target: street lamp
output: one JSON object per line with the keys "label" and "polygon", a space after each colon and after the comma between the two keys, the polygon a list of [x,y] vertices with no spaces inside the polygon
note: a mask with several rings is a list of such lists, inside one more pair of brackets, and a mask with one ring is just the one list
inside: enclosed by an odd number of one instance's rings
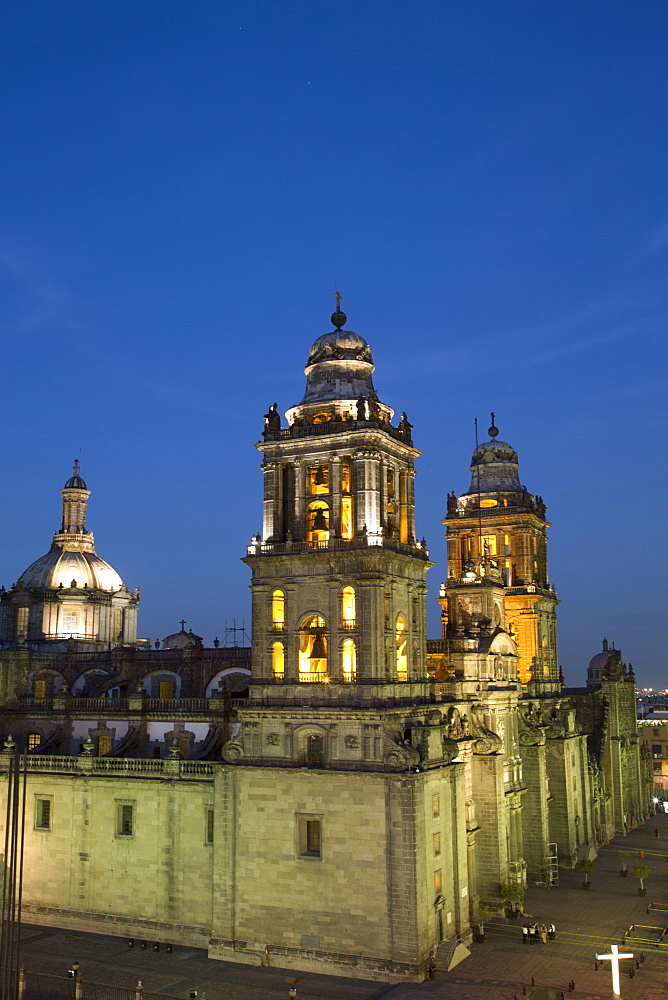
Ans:
{"label": "street lamp", "polygon": [[291,1000],[295,1000],[295,999],[297,995],[297,989],[294,987],[290,987],[288,991],[288,995],[290,999]]}

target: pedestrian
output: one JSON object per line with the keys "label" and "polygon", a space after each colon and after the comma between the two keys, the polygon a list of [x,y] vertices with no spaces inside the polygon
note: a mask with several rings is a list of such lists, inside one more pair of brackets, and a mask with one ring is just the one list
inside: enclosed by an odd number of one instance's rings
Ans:
{"label": "pedestrian", "polygon": [[552,921],[548,926],[548,935],[550,940],[555,940],[556,934],[556,929],[555,925]]}
{"label": "pedestrian", "polygon": [[528,926],[525,922],[522,927],[522,940],[524,945],[528,944],[527,943],[528,937],[528,930],[529,932]]}
{"label": "pedestrian", "polygon": [[528,930],[528,934],[529,944],[534,944],[535,940],[535,932],[534,925],[529,925]]}
{"label": "pedestrian", "polygon": [[538,943],[539,937],[539,926],[536,922],[533,926],[534,938],[534,943]]}
{"label": "pedestrian", "polygon": [[656,838],[659,838],[660,835],[658,827],[655,827],[654,833]]}
{"label": "pedestrian", "polygon": [[543,944],[547,943],[547,926],[543,923],[540,928],[540,937]]}

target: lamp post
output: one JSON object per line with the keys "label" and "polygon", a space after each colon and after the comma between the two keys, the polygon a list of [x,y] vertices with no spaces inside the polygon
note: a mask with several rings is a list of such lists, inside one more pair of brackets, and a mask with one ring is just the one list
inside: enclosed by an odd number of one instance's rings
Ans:
{"label": "lamp post", "polygon": [[620,974],[619,961],[625,959],[631,959],[635,956],[631,953],[619,953],[618,946],[613,944],[610,950],[612,954],[596,954],[597,960],[607,960],[611,961],[613,1000],[621,1000],[620,989]]}

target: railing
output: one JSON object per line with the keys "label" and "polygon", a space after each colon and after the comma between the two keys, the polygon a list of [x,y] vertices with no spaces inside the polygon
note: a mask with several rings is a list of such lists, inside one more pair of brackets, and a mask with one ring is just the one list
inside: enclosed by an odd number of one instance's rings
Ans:
{"label": "railing", "polygon": [[[115,774],[141,774],[173,776],[178,773],[182,776],[213,775],[216,764],[212,762],[183,760],[179,758],[169,758],[153,759],[98,757],[84,755],[78,756],[37,756],[27,755],[27,769],[32,772],[85,772]],[[0,753],[0,770],[8,766],[9,757]]]}
{"label": "railing", "polygon": [[[139,703],[130,708],[130,698],[86,698],[73,694],[57,695],[47,698],[20,697],[5,707],[5,711],[34,712],[53,711],[55,701],[60,711],[79,713],[88,712],[98,715],[131,711],[139,709]],[[205,714],[215,711],[208,698],[145,698],[139,693],[135,698],[141,698],[141,710],[156,713],[192,712]]]}
{"label": "railing", "polygon": [[186,712],[200,712],[205,713],[211,710],[209,706],[209,700],[205,698],[172,698],[168,699],[154,698],[147,698],[146,708],[149,712],[168,713],[188,711]]}
{"label": "railing", "polygon": [[357,628],[357,622],[355,618],[349,618],[347,619],[343,619],[341,623],[341,628],[344,630],[353,630]]}
{"label": "railing", "polygon": [[340,421],[332,420],[317,424],[307,424],[303,425],[295,423],[286,428],[266,428],[263,433],[264,440],[284,440],[295,438],[344,433],[348,434],[352,431],[373,428],[381,429],[392,437],[407,444],[412,446],[412,439],[408,431],[393,427],[388,423],[377,419]]}
{"label": "railing", "polygon": [[327,540],[254,543],[247,547],[247,555],[261,555],[291,553],[302,553],[315,551],[336,550],[354,550],[378,547],[388,550],[412,555],[426,560],[430,557],[427,548],[418,544],[406,544],[379,534],[377,535],[361,535],[353,539],[331,538]]}
{"label": "railing", "polygon": [[270,629],[274,632],[282,632],[285,630],[285,626],[284,622],[273,622]]}
{"label": "railing", "polygon": [[323,672],[300,672],[298,676],[298,683],[330,683],[330,678],[328,674]]}

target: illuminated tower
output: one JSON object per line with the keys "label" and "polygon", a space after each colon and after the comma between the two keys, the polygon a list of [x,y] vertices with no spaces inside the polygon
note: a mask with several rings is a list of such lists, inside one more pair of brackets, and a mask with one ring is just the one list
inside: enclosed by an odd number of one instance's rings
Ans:
{"label": "illuminated tower", "polygon": [[[474,568],[484,564],[485,558],[490,558],[498,564],[505,587],[505,608],[507,625],[517,644],[519,678],[523,684],[533,683],[532,691],[546,693],[559,691],[559,672],[556,635],[556,592],[548,577],[546,509],[541,497],[530,494],[520,482],[518,455],[511,445],[499,440],[493,413],[488,440],[474,450],[471,467],[471,482],[467,492],[457,498],[454,492],[448,495],[448,512],[445,520],[448,554],[448,576],[459,580],[467,564]],[[447,602],[443,596],[439,601],[443,609],[444,637],[447,629]]]}
{"label": "illuminated tower", "polygon": [[406,414],[393,426],[393,410],[378,398],[372,380],[374,367],[368,343],[356,333],[342,329],[347,319],[338,308],[332,318],[334,329],[314,341],[306,367],[306,389],[302,400],[287,411],[288,427],[282,427],[276,403],[267,412],[263,437],[264,521],[244,560],[252,570],[253,675],[247,704],[237,709],[238,731],[220,752],[229,765],[220,777],[221,828],[234,830],[234,859],[222,864],[214,892],[222,902],[216,910],[210,956],[257,964],[257,941],[277,965],[395,981],[425,979],[434,950],[441,940],[469,941],[474,886],[469,890],[464,770],[448,709],[436,707],[437,690],[426,669],[425,574],[430,565],[425,543],[416,539],[413,491],[415,450]]}
{"label": "illuminated tower", "polygon": [[378,399],[372,380],[374,366],[367,342],[355,333],[342,329],[346,316],[338,310],[332,317],[335,330],[316,339],[306,365],[307,386],[302,401],[287,411],[288,427],[282,429],[275,403],[265,417],[264,441],[257,446],[264,454],[264,521],[262,534],[254,539],[245,561],[252,568],[254,677],[256,682],[364,684],[367,694],[369,684],[423,681],[425,657],[425,573],[430,565],[424,543],[416,541],[413,486],[415,450],[405,413],[397,427],[391,425],[393,411]]}

